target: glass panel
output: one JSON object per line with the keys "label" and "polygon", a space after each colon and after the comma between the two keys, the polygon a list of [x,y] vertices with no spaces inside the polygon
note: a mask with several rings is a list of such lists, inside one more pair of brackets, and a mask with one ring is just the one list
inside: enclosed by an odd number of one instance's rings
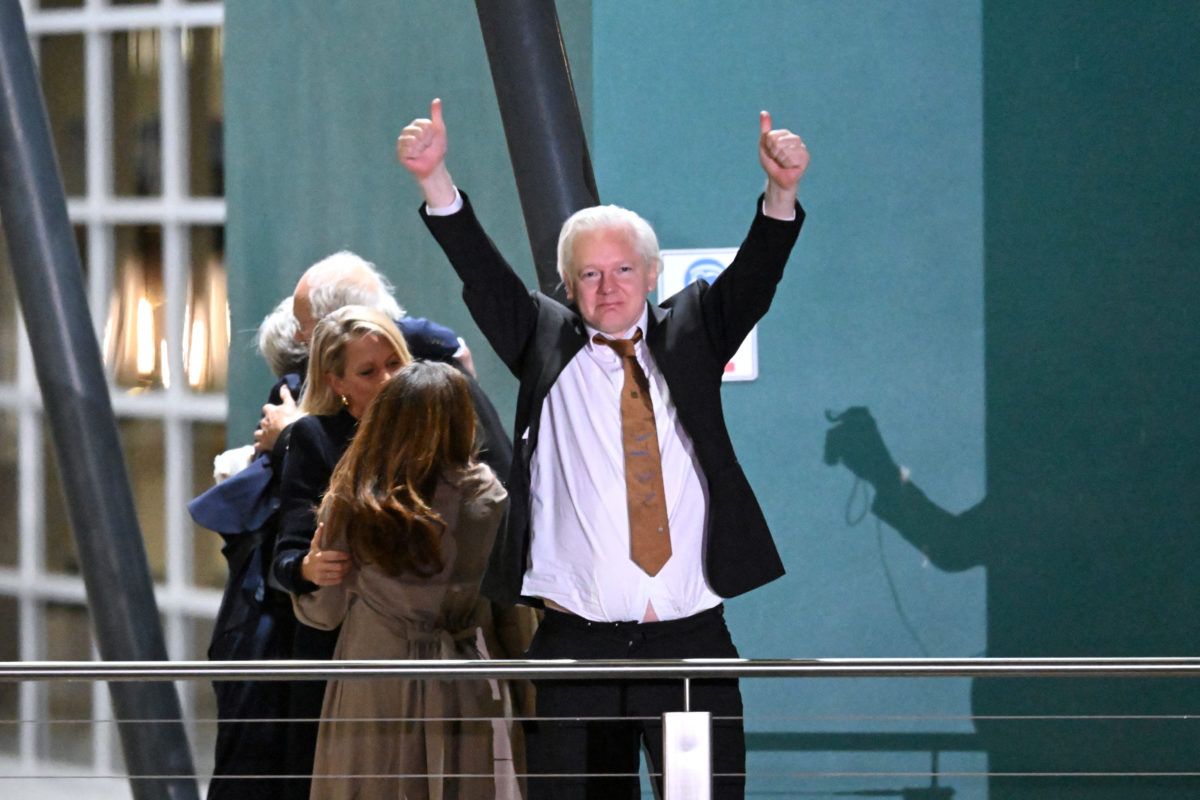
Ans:
{"label": "glass panel", "polygon": [[117,196],[149,196],[161,194],[161,147],[159,77],[160,37],[158,30],[138,30],[113,33],[112,38],[113,80],[114,189]]}
{"label": "glass panel", "polygon": [[[19,682],[0,682],[0,753],[14,753],[18,750],[19,734],[19,726],[16,722],[19,718]],[[0,595],[0,661],[20,661],[19,634],[19,603],[16,597]]]}
{"label": "glass panel", "polygon": [[15,567],[18,563],[19,547],[18,540],[19,534],[17,513],[19,476],[17,414],[5,410],[0,412],[0,509],[6,510],[0,520],[0,565]]}
{"label": "glass panel", "polygon": [[125,418],[118,421],[119,432],[134,498],[137,516],[141,529],[153,580],[160,582],[165,581],[165,465],[163,424],[157,420]]}
{"label": "glass panel", "polygon": [[84,0],[39,0],[38,6],[43,9],[79,8],[83,6]]}
{"label": "glass panel", "polygon": [[84,37],[80,34],[41,37],[39,44],[41,81],[54,144],[67,195],[81,196],[86,194],[84,60]]}
{"label": "glass panel", "polygon": [[115,280],[104,337],[104,357],[110,376],[117,386],[134,391],[161,388],[170,384],[166,358],[166,338],[161,229],[149,226],[116,226],[114,230],[115,250]]}
{"label": "glass panel", "polygon": [[72,575],[80,575],[80,564],[66,504],[66,500],[48,426],[42,424],[44,490],[43,494],[45,534],[45,567],[47,571]]}
{"label": "glass panel", "polygon": [[183,361],[187,374],[187,386],[193,390],[203,392],[223,391],[226,385],[230,334],[230,319],[224,258],[224,228],[219,227],[195,227],[191,229],[191,263],[183,338],[184,346]]}
{"label": "glass panel", "polygon": [[[51,681],[47,685],[50,724],[45,727],[43,755],[58,761],[86,764],[91,763],[93,730],[90,682]],[[48,660],[81,661],[91,660],[90,645],[91,640],[88,614],[83,606],[54,603],[48,603],[45,608],[45,655]]]}
{"label": "glass panel", "polygon": [[[141,530],[153,579],[161,582],[165,576],[164,532],[165,528],[165,476],[162,423],[156,420],[122,419],[118,421],[118,430],[135,503],[135,510]],[[44,450],[46,483],[45,530],[46,571],[70,574],[80,574],[80,565],[66,507],[66,502],[48,430],[44,430]]]}
{"label": "glass panel", "polygon": [[[199,495],[213,485],[213,458],[225,448],[225,426],[221,424],[205,423],[193,423],[192,427],[193,447],[192,481],[192,497]],[[198,586],[220,589],[224,587],[227,571],[226,563],[221,553],[222,540],[219,535],[193,523],[193,582]]]}
{"label": "glass panel", "polygon": [[183,34],[183,52],[187,73],[189,136],[189,193],[195,196],[220,196],[224,195],[223,178],[223,87],[222,80],[223,30],[219,28],[186,29]]}
{"label": "glass panel", "polygon": [[156,4],[158,0],[109,0],[110,4],[114,6],[133,5],[151,5]]}
{"label": "glass panel", "polygon": [[9,260],[7,243],[2,225],[0,228],[0,382],[10,383],[15,381],[18,340],[17,333],[18,320],[16,291]]}

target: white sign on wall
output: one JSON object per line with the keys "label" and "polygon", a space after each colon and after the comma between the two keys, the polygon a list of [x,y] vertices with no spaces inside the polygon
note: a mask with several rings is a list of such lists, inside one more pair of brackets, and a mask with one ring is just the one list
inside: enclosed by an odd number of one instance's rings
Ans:
{"label": "white sign on wall", "polygon": [[[661,302],[697,280],[706,280],[710,283],[726,268],[736,255],[738,248],[718,248],[714,249],[689,249],[665,250],[661,252],[662,264],[658,286],[658,300]],[[742,381],[753,380],[758,377],[757,352],[757,325],[750,332],[726,367],[723,379],[727,381]]]}

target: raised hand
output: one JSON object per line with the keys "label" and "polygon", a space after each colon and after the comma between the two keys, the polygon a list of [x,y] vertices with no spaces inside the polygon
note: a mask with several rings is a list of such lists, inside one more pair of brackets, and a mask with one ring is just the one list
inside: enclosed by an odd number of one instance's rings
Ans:
{"label": "raised hand", "polygon": [[443,117],[441,100],[435,98],[430,105],[430,118],[417,118],[403,129],[397,141],[397,157],[402,166],[409,170],[419,181],[429,177],[437,168],[443,165],[448,147],[446,129]]}
{"label": "raised hand", "polygon": [[319,586],[335,586],[341,583],[350,568],[350,555],[343,551],[321,549],[321,540],[323,529],[323,522],[317,528],[311,541],[310,549],[301,562],[301,574],[304,579]]}
{"label": "raised hand", "polygon": [[283,384],[280,388],[281,403],[277,405],[267,403],[262,408],[262,416],[259,426],[254,435],[256,453],[269,452],[274,446],[281,431],[304,414],[300,411],[287,386]]}
{"label": "raised hand", "polygon": [[781,189],[793,191],[807,168],[810,157],[807,147],[799,136],[786,129],[772,129],[772,121],[770,113],[764,110],[760,112],[760,128],[759,151],[760,162],[770,181]]}

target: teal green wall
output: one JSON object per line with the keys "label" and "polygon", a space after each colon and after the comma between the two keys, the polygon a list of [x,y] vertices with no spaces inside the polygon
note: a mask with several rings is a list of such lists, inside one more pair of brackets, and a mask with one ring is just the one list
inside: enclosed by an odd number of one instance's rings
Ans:
{"label": "teal green wall", "polygon": [[[850,529],[842,511],[852,483],[846,473],[820,464],[825,409],[867,403],[878,413],[897,449],[950,502],[966,507],[983,491],[981,44],[979,6],[753,3],[732,12],[726,3],[566,3],[558,4],[592,146],[602,200],[635,207],[655,224],[665,247],[731,246],[745,233],[762,180],[755,154],[758,110],[765,107],[811,142],[815,164],[801,192],[810,217],[775,306],[760,330],[760,380],[726,389],[727,414],[739,451],[777,533],[789,576],[730,605],[731,624],[742,652],[750,657],[972,655],[983,651],[982,576],[940,574],[909,548],[867,522]],[[237,344],[231,393],[231,439],[252,428],[269,378],[246,343],[253,328],[309,262],[345,246],[381,264],[409,310],[449,323],[473,342],[483,384],[509,419],[515,390],[467,316],[448,268],[415,216],[418,196],[394,163],[392,145],[398,129],[437,95],[446,100],[454,175],[471,194],[491,233],[532,284],[528,250],[473,3],[231,3],[227,11],[229,253]],[[801,734],[817,734],[810,748],[827,749],[831,730],[867,736],[852,745],[879,751],[878,724],[829,722],[823,715],[969,714],[968,685],[963,682],[858,682],[746,682],[753,770],[928,769],[929,754],[771,754]],[[863,781],[755,780],[757,791],[862,789]],[[900,725],[897,732],[970,732],[962,720]],[[980,755],[942,762],[978,771]]]}
{"label": "teal green wall", "polygon": [[[1194,3],[793,1],[637,3],[576,0],[558,3],[603,201],[635,207],[655,225],[665,248],[736,246],[763,180],[753,152],[759,108],[806,136],[814,157],[800,194],[810,216],[772,311],[759,328],[760,379],[724,390],[730,429],[780,544],[788,576],[728,605],[734,637],[747,657],[1194,654],[1200,644],[1188,565],[1196,563],[1198,355],[1200,164],[1191,151],[1198,119],[1200,11]],[[509,419],[516,389],[468,318],[448,268],[416,218],[417,194],[393,162],[394,135],[437,94],[446,100],[455,176],[473,198],[491,233],[532,285],[534,276],[473,2],[244,2],[227,7],[227,144],[231,294],[236,334],[230,395],[231,440],[247,439],[269,380],[248,345],[253,327],[311,261],[346,246],[381,264],[409,310],[450,324],[473,343],[483,383]],[[746,681],[752,797],[928,787],[920,777],[797,777],[795,772],[925,772],[937,747],[943,771],[1113,765],[1171,767],[1190,737],[1162,728],[983,723],[974,738],[970,713],[1141,713],[1191,711],[1198,705],[1179,683],[850,681]],[[892,451],[933,499],[952,512],[973,509],[957,524],[976,568],[946,574],[872,516],[848,526],[849,473],[820,463],[825,409],[869,405]],[[958,798],[1181,797],[1179,783],[1013,785],[960,776],[947,783]]]}
{"label": "teal green wall", "polygon": [[[771,311],[759,328],[759,380],[725,387],[726,413],[739,455],[768,515],[788,571],[787,577],[727,605],[731,628],[743,655],[753,657],[972,656],[984,651],[983,573],[943,574],[890,532],[880,535],[871,516],[852,529],[843,520],[852,478],[820,462],[826,409],[870,405],[895,452],[921,482],[957,511],[983,496],[983,203],[981,10],[979,3],[692,2],[675,3],[595,2],[593,153],[602,200],[635,208],[652,222],[666,248],[736,246],[744,234],[763,178],[756,159],[757,111],[768,108],[777,124],[801,131],[814,157],[800,192],[809,217]],[[743,683],[751,741],[750,773],[871,770],[926,771],[929,753],[889,754],[882,739],[865,735],[851,743],[866,754],[838,752],[835,732],[964,732],[970,723],[927,719],[893,724],[827,719],[860,715],[966,716],[971,712],[966,681],[747,681]],[[759,778],[750,783],[756,791],[849,791],[879,787],[879,780]],[[945,755],[945,769],[983,769],[979,755]],[[766,751],[798,743],[817,752],[780,756]],[[959,798],[983,789],[979,781],[958,781]],[[912,779],[881,782],[895,789],[924,783]]]}
{"label": "teal green wall", "polygon": [[[1180,2],[1010,2],[987,3],[984,19],[988,494],[961,540],[988,572],[988,641],[994,655],[1195,656],[1200,650],[1200,585],[1194,574],[1200,555],[1200,428],[1196,422],[1200,382],[1200,166],[1195,150],[1200,118],[1200,5]],[[1182,722],[1146,721],[1120,723],[1066,722],[982,726],[996,771],[1061,770],[1148,773],[1196,772],[1195,731]],[[1200,686],[1194,681],[982,682],[975,687],[977,714],[1144,715],[1189,713],[1200,705]],[[1200,797],[1200,780],[1130,778],[1043,786],[1040,796],[1117,799]],[[1027,780],[993,785],[994,798],[1026,797]]]}
{"label": "teal green wall", "polygon": [[[232,444],[249,440],[272,379],[253,349],[254,331],[264,315],[292,289],[303,269],[328,254],[346,247],[376,263],[396,284],[398,298],[411,314],[433,318],[457,330],[472,346],[479,375],[505,420],[512,420],[516,385],[490,352],[460,300],[457,280],[415,214],[420,196],[395,161],[394,142],[401,128],[414,117],[427,115],[431,97],[442,96],[451,133],[451,160],[498,244],[520,265],[529,264],[529,249],[474,4],[469,0],[320,0],[242,0],[226,8],[226,128],[229,272],[234,340],[231,350],[229,437]],[[573,60],[587,123],[590,86],[589,3],[577,1],[560,3],[560,22]]]}

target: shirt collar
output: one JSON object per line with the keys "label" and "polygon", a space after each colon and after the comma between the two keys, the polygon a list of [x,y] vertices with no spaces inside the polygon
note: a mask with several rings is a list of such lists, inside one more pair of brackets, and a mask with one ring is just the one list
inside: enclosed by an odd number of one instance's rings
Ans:
{"label": "shirt collar", "polygon": [[[638,344],[644,344],[648,321],[648,303],[643,305],[643,310],[636,324],[619,334],[606,334],[592,327],[585,322],[584,326],[587,332],[587,347],[592,348],[599,347],[592,340],[597,334],[609,339],[630,339],[639,328],[642,330],[643,336],[642,341]],[[605,350],[611,352],[609,348],[605,347]]]}

